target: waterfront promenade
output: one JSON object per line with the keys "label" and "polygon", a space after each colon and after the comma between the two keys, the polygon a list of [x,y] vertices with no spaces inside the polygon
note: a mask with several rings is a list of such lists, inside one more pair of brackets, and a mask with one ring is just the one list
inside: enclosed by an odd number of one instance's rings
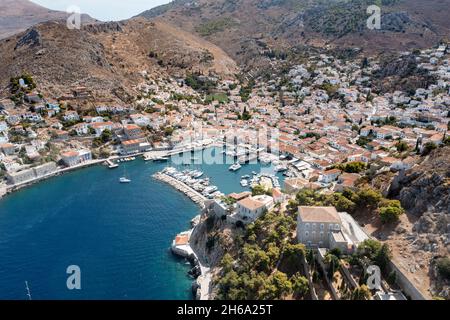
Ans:
{"label": "waterfront promenade", "polygon": [[74,166],[64,168],[60,168],[54,171],[44,175],[19,183],[11,185],[6,185],[2,187],[0,185],[0,198],[6,194],[20,189],[31,185],[40,181],[45,180],[54,176],[57,176],[67,172],[75,170],[94,165],[105,162],[105,159],[98,159],[96,160],[90,160]]}

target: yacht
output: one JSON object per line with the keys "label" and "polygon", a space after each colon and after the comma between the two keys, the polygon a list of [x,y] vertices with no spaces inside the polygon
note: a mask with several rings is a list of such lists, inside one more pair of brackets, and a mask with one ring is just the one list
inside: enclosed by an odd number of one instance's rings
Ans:
{"label": "yacht", "polygon": [[119,179],[120,183],[130,183],[131,181],[131,180],[125,177],[122,177]]}
{"label": "yacht", "polygon": [[244,179],[243,178],[240,182],[241,186],[243,187],[247,187],[248,185],[248,180]]}
{"label": "yacht", "polygon": [[278,172],[283,172],[288,170],[288,168],[286,166],[282,165],[278,165],[275,167],[275,171]]}
{"label": "yacht", "polygon": [[165,162],[169,160],[169,159],[168,157],[160,156],[162,157],[158,157],[153,160],[156,162]]}
{"label": "yacht", "polygon": [[123,175],[119,180],[120,183],[129,183],[132,181],[128,178],[127,177],[126,170],[124,166],[124,173]]}
{"label": "yacht", "polygon": [[217,191],[218,189],[218,187],[214,186],[208,186],[210,187],[206,187],[203,192],[203,194],[210,194]]}
{"label": "yacht", "polygon": [[119,165],[115,163],[113,163],[107,167],[109,167],[109,169],[113,169],[119,167]]}
{"label": "yacht", "polygon": [[242,166],[238,163],[236,163],[232,165],[229,167],[230,172],[231,171],[235,171],[239,170]]}

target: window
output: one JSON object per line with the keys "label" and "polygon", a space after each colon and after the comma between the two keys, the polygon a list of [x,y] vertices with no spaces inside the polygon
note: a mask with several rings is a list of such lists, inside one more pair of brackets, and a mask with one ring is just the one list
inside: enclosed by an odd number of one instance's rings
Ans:
{"label": "window", "polygon": [[335,224],[335,230],[340,230],[340,228],[339,224]]}
{"label": "window", "polygon": [[316,223],[313,223],[312,226],[312,230],[315,230],[316,228]]}
{"label": "window", "polygon": [[324,224],[322,224],[324,223],[320,224],[320,230],[324,230]]}
{"label": "window", "polygon": [[307,223],[305,225],[305,229],[309,229],[310,225],[311,224]]}
{"label": "window", "polygon": [[329,224],[328,227],[329,230],[332,230],[333,225],[331,224]]}
{"label": "window", "polygon": [[320,237],[322,240],[324,236],[324,232],[320,232]]}
{"label": "window", "polygon": [[305,233],[305,237],[308,238],[309,237],[309,233],[307,230]]}
{"label": "window", "polygon": [[319,245],[318,243],[319,247],[321,247],[323,246],[323,241],[319,241]]}

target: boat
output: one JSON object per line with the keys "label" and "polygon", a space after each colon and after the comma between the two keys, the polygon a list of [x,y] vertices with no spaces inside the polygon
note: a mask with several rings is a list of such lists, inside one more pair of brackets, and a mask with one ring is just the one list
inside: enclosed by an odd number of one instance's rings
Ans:
{"label": "boat", "polygon": [[196,171],[192,173],[192,177],[197,179],[201,177],[201,175],[202,177],[204,173],[201,171]]}
{"label": "boat", "polygon": [[240,169],[242,167],[241,164],[237,163],[234,164],[229,167],[230,172],[231,171],[236,171]]}
{"label": "boat", "polygon": [[111,163],[108,167],[109,169],[113,169],[119,167],[119,165],[115,163]]}
{"label": "boat", "polygon": [[283,172],[288,170],[288,168],[286,166],[282,165],[278,165],[275,167],[275,171],[278,172]]}
{"label": "boat", "polygon": [[129,183],[132,181],[128,178],[127,177],[126,171],[124,166],[124,173],[123,178],[122,176],[119,180],[120,183]]}
{"label": "boat", "polygon": [[122,177],[119,179],[120,183],[130,183],[131,181],[131,180],[125,177]]}
{"label": "boat", "polygon": [[210,187],[206,187],[203,192],[204,195],[208,195],[217,191],[218,191],[218,187],[216,186],[208,186]]}
{"label": "boat", "polygon": [[245,175],[240,178],[242,179],[249,179],[250,177],[250,175]]}
{"label": "boat", "polygon": [[241,186],[243,187],[247,187],[248,185],[248,180],[244,179],[243,178],[240,182]]}
{"label": "boat", "polygon": [[160,156],[162,157],[158,157],[153,160],[156,162],[164,162],[169,160],[169,159],[168,157]]}

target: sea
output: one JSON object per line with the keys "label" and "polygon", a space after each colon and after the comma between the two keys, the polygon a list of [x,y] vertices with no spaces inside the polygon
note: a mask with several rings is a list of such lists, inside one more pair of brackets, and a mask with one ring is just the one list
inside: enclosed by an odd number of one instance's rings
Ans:
{"label": "sea", "polygon": [[[94,166],[51,178],[11,194],[0,200],[0,299],[25,300],[44,300],[48,299],[77,300],[103,299],[110,300],[186,300],[193,299],[191,285],[193,280],[188,274],[190,265],[186,260],[174,256],[170,251],[171,242],[178,233],[190,229],[190,220],[200,213],[200,208],[184,195],[168,185],[153,179],[152,175],[168,166],[174,166],[182,170],[190,168],[200,170],[225,194],[247,190],[240,185],[241,176],[270,169],[258,163],[246,164],[237,172],[227,170],[234,160],[222,153],[222,148],[210,148],[205,150],[173,157],[167,162],[146,162],[139,158],[134,161],[120,163],[119,168],[111,169],[102,165]],[[119,184],[119,178],[125,175],[132,181],[128,184]],[[79,284],[79,288],[73,288],[73,283]],[[72,265],[78,270],[74,275]]]}

